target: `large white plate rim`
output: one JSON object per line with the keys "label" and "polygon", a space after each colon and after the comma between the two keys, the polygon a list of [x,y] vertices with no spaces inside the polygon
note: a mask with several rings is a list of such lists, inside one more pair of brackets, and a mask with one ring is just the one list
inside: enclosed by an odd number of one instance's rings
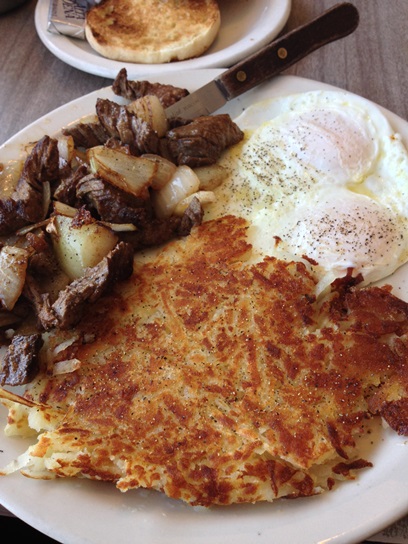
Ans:
{"label": "large white plate rim", "polygon": [[104,58],[92,50],[87,44],[79,42],[66,36],[53,34],[47,31],[48,11],[49,0],[38,0],[35,12],[35,26],[39,37],[43,43],[57,58],[70,65],[83,71],[96,75],[113,79],[121,67],[125,67],[131,77],[144,73],[155,74],[161,74],[169,72],[176,72],[186,69],[215,68],[226,66],[230,66],[242,58],[251,54],[273,39],[283,28],[289,16],[291,7],[291,0],[251,0],[251,6],[247,3],[248,9],[256,4],[259,11],[259,23],[253,31],[244,36],[236,42],[218,51],[211,49],[205,54],[195,59],[166,64],[150,65],[123,63]]}
{"label": "large white plate rim", "polygon": [[[44,533],[67,544],[111,543],[128,544],[137,539],[146,544],[202,544],[224,544],[227,540],[237,544],[283,542],[310,544],[322,541],[349,544],[360,541],[400,518],[408,511],[408,452],[405,438],[385,430],[383,440],[369,455],[375,467],[362,473],[357,481],[345,483],[332,492],[316,497],[294,501],[278,501],[273,504],[244,505],[210,510],[194,509],[156,493],[143,490],[122,494],[109,484],[80,480],[68,481],[62,480],[47,482],[27,479],[18,474],[0,479],[0,502],[17,516]],[[68,123],[93,111],[96,96],[114,97],[109,87],[80,98],[43,117],[16,135],[0,148],[2,161],[16,158],[16,154],[29,141],[33,141],[46,133],[52,134]],[[235,117],[250,103],[266,97],[318,89],[335,89],[321,83],[293,76],[282,76],[257,88],[223,108]],[[212,79],[222,71],[211,69],[178,74],[177,81],[193,90]],[[0,465],[25,449],[19,440],[7,439],[0,431]],[[408,143],[408,123],[383,109],[394,126]],[[396,293],[406,299],[408,291],[406,285],[408,271],[406,266],[398,270],[396,284],[401,293]],[[174,75],[169,74],[157,78],[164,82],[174,83]],[[0,429],[4,426],[6,414],[3,408],[0,413]]]}

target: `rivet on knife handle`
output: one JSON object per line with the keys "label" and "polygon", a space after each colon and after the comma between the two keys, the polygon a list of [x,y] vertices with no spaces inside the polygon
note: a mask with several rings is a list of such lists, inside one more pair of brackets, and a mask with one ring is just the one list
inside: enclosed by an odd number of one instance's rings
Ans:
{"label": "rivet on knife handle", "polygon": [[228,100],[240,95],[283,71],[310,53],[324,45],[346,36],[354,31],[358,25],[359,19],[358,9],[352,4],[345,2],[331,8],[310,22],[290,32],[266,46],[256,53],[238,63],[215,79],[217,85]]}
{"label": "rivet on knife handle", "polygon": [[277,75],[290,66],[313,51],[326,44],[334,41],[351,33],[358,26],[359,18],[358,12],[354,5],[345,2],[328,10],[318,17],[307,24],[295,29],[266,46],[258,52],[241,61],[214,79],[185,97],[168,107],[165,111],[167,118],[180,118],[190,120],[203,115],[208,115],[220,109],[228,101],[244,93],[270,78]]}

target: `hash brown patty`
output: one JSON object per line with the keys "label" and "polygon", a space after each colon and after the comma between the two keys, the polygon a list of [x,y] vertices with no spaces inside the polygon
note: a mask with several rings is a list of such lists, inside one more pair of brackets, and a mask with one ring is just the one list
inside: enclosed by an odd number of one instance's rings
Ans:
{"label": "hash brown patty", "polygon": [[[82,477],[113,482],[121,492],[141,487],[156,489],[192,505],[208,506],[273,500],[277,498],[309,496],[332,488],[338,480],[353,479],[357,470],[371,466],[370,460],[360,458],[355,442],[368,419],[379,414],[398,433],[408,435],[408,305],[390,293],[390,289],[374,287],[358,288],[349,277],[335,283],[331,294],[323,302],[314,296],[316,281],[303,262],[286,263],[270,257],[255,265],[250,262],[251,248],[246,239],[247,223],[241,218],[228,216],[196,226],[188,238],[171,242],[154,260],[136,263],[133,276],[93,306],[74,330],[49,332],[44,349],[42,374],[29,387],[24,400],[3,391],[0,396],[9,410],[8,434],[26,434],[29,425],[39,431],[38,441],[4,474],[19,468],[23,474],[35,478]],[[77,362],[69,373],[54,371],[65,360]]]}

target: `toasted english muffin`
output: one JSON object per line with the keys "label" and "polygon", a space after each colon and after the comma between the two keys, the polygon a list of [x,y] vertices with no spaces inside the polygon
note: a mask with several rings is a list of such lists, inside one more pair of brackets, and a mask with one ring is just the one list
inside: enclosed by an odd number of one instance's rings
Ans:
{"label": "toasted english muffin", "polygon": [[104,0],[87,12],[85,32],[87,40],[92,48],[104,57],[119,61],[155,64],[187,59],[197,57],[204,53],[214,41],[218,33],[221,20],[219,7],[216,0]]}

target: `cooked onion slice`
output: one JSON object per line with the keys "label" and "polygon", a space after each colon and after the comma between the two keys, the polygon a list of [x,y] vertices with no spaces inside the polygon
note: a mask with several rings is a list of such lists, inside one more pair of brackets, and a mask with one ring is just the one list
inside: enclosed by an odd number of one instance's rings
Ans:
{"label": "cooked onion slice", "polygon": [[171,216],[179,202],[190,195],[197,192],[199,187],[199,179],[192,169],[187,166],[183,165],[178,167],[171,179],[164,187],[157,191],[153,191],[151,197],[154,210],[158,219],[163,219]]}
{"label": "cooked onion slice", "polygon": [[57,362],[53,365],[53,376],[58,375],[70,373],[80,368],[82,362],[78,359],[74,358],[73,359],[69,359]]}
{"label": "cooked onion slice", "polygon": [[66,161],[69,165],[74,157],[75,151],[75,146],[73,138],[71,135],[60,135],[57,141],[58,145],[59,157],[65,161]]}
{"label": "cooked onion slice", "polygon": [[55,214],[64,215],[70,217],[74,217],[78,211],[77,209],[62,202],[58,201],[54,201],[53,204],[53,209]]}
{"label": "cooked onion slice", "polygon": [[50,219],[48,218],[33,224],[28,225],[16,231],[16,235],[19,236],[23,236],[29,232],[36,230],[45,226],[49,223]]}
{"label": "cooked onion slice", "polygon": [[55,347],[52,353],[56,355],[60,353],[69,347],[75,342],[78,340],[78,337],[75,335],[70,338],[62,342]]}
{"label": "cooked onion slice", "polygon": [[198,177],[200,181],[200,190],[209,191],[213,190],[220,185],[227,177],[228,173],[227,169],[220,165],[216,164],[206,166],[198,167],[194,168],[194,171]]}
{"label": "cooked onion slice", "polygon": [[216,198],[214,192],[210,191],[198,191],[190,195],[181,200],[176,206],[174,210],[174,215],[182,216],[190,204],[194,197],[198,198],[202,206],[211,203],[215,202]]}
{"label": "cooked onion slice", "polygon": [[157,167],[156,172],[151,182],[151,187],[155,190],[161,189],[164,185],[168,183],[174,174],[177,168],[175,164],[161,156],[153,154],[144,154],[141,158],[146,158],[152,161]]}
{"label": "cooked onion slice", "polygon": [[114,232],[128,232],[135,231],[138,229],[137,228],[134,224],[130,223],[114,223],[103,221],[99,221],[100,224],[103,225],[107,226],[109,228]]}
{"label": "cooked onion slice", "polygon": [[43,181],[43,220],[47,217],[51,201],[51,190],[50,183],[49,181],[45,181],[44,183]]}
{"label": "cooked onion slice", "polygon": [[13,246],[4,246],[0,252],[0,301],[4,308],[11,311],[22,292],[25,281],[28,259],[30,255],[30,251],[26,249]]}
{"label": "cooked onion slice", "polygon": [[147,95],[132,102],[126,106],[127,110],[134,113],[138,117],[142,119],[152,127],[154,131],[156,131],[159,137],[163,137],[166,133],[168,129],[168,122],[165,113],[165,111],[158,97],[154,95]]}
{"label": "cooked onion slice", "polygon": [[148,189],[151,185],[157,170],[156,164],[152,161],[146,158],[133,156],[117,150],[103,146],[96,146],[87,150],[87,155],[91,170],[95,174],[124,191],[140,198],[149,199],[149,194]]}

